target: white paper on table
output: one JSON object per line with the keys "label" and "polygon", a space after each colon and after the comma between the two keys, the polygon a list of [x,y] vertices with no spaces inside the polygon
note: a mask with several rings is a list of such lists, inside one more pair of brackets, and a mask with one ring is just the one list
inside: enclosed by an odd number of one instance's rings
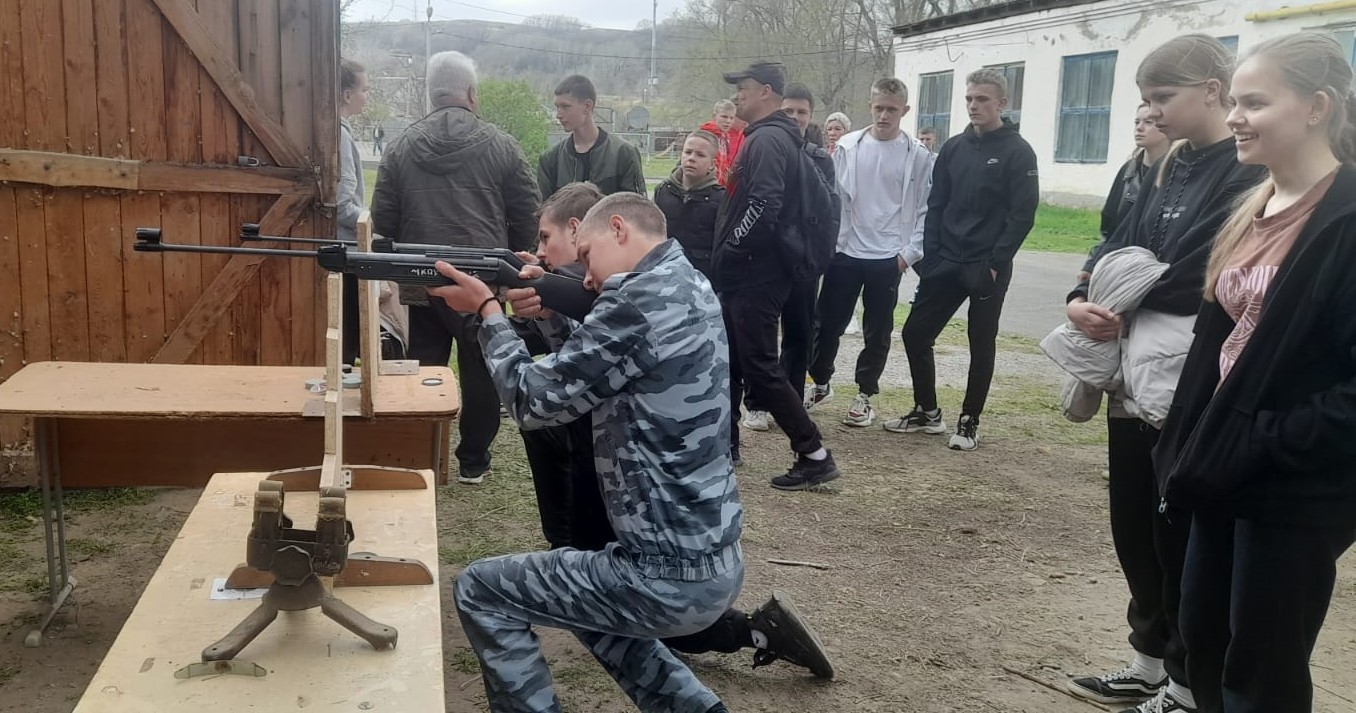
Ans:
{"label": "white paper on table", "polygon": [[223,577],[214,579],[210,595],[210,600],[217,600],[232,601],[250,599],[261,599],[268,588],[244,589],[226,589],[227,578]]}

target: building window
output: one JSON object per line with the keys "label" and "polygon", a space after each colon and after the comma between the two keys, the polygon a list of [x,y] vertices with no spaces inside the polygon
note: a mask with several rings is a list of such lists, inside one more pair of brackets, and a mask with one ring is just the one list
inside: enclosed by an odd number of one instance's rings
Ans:
{"label": "building window", "polygon": [[1008,108],[1002,113],[1003,118],[1011,120],[1015,124],[1020,124],[1024,83],[1024,62],[999,65],[993,65],[985,68],[1001,71],[1008,83]]}
{"label": "building window", "polygon": [[1237,55],[1239,46],[1238,40],[1240,39],[1236,36],[1226,36],[1217,38],[1219,42],[1227,48],[1231,52]]}
{"label": "building window", "polygon": [[1356,68],[1356,32],[1351,29],[1333,31],[1332,34],[1342,46],[1349,62]]}
{"label": "building window", "polygon": [[1055,158],[1057,162],[1084,163],[1105,163],[1109,145],[1110,110],[1117,56],[1115,52],[1064,57],[1061,92],[1059,127]]}
{"label": "building window", "polygon": [[921,129],[930,127],[935,130],[939,146],[950,137],[950,119],[953,85],[953,71],[921,75],[919,83],[918,128]]}

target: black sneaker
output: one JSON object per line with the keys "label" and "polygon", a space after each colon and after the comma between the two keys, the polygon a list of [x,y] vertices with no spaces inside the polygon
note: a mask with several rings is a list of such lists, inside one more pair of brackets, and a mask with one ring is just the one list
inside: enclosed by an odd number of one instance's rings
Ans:
{"label": "black sneaker", "polygon": [[945,432],[946,426],[939,408],[930,413],[916,405],[913,410],[907,416],[887,421],[882,425],[885,430],[898,433],[913,433],[920,432],[932,435],[939,435]]}
{"label": "black sneaker", "polygon": [[741,467],[744,465],[739,448],[737,447],[732,447],[730,455],[733,467]]}
{"label": "black sneaker", "polygon": [[814,676],[826,679],[833,679],[834,669],[822,644],[807,622],[803,619],[785,593],[774,590],[770,600],[749,615],[750,628],[763,633],[768,639],[768,647],[757,649],[754,658],[754,669],[781,660],[809,669]]}
{"label": "black sneaker", "polygon": [[1197,709],[1186,705],[1171,694],[1165,687],[1155,696],[1132,708],[1124,709],[1119,713],[1196,713]]}
{"label": "black sneaker", "polygon": [[815,461],[804,455],[798,455],[795,463],[787,473],[773,478],[770,485],[777,489],[791,491],[817,489],[825,484],[838,478],[840,475],[830,451],[824,460]]}
{"label": "black sneaker", "polygon": [[1096,677],[1089,677],[1074,679],[1068,685],[1069,691],[1079,697],[1105,704],[1116,703],[1136,703],[1154,698],[1167,685],[1168,679],[1166,675],[1156,682],[1141,678],[1130,666],[1122,670]]}

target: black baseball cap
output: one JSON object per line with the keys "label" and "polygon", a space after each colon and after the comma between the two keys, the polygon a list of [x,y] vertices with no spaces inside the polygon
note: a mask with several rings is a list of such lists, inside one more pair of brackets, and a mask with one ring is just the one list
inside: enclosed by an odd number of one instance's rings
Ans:
{"label": "black baseball cap", "polygon": [[783,63],[772,61],[760,61],[752,64],[745,70],[727,73],[723,75],[725,83],[736,84],[745,79],[753,79],[761,84],[769,85],[778,96],[784,92],[786,81],[786,70]]}

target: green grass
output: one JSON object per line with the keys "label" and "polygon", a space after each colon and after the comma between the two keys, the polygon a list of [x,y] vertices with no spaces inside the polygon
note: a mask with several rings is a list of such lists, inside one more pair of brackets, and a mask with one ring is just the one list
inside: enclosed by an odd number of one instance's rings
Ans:
{"label": "green grass", "polygon": [[642,163],[643,174],[647,180],[657,183],[669,177],[677,163],[677,158],[673,155],[653,155],[644,159]]}
{"label": "green grass", "polygon": [[376,169],[364,169],[363,173],[364,183],[364,205],[370,207],[372,204],[372,197],[376,181],[377,172]]}
{"label": "green grass", "polygon": [[1070,208],[1041,204],[1036,214],[1035,225],[1023,245],[1023,250],[1085,254],[1098,241],[1100,228],[1100,213],[1093,210]]}
{"label": "green grass", "polygon": [[89,538],[69,538],[67,541],[67,547],[71,552],[89,557],[108,554],[114,551],[115,547],[111,544],[105,541]]}
{"label": "green grass", "polygon": [[[1005,351],[1035,354],[1041,353],[1038,340],[1015,334],[999,333],[996,342],[997,349],[1000,353]],[[952,317],[937,340],[937,346],[968,347],[967,321]],[[893,318],[896,330],[901,328],[908,316],[911,308],[910,304],[898,304],[895,309]]]}

